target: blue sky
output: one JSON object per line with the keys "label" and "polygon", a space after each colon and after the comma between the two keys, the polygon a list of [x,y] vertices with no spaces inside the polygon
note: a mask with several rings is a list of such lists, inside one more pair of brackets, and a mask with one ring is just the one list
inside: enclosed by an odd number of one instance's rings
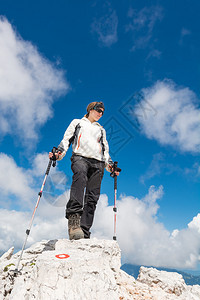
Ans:
{"label": "blue sky", "polygon": [[[107,109],[100,122],[106,128],[112,159],[118,161],[122,171],[118,181],[118,204],[119,208],[118,227],[119,242],[125,262],[189,268],[196,268],[199,262],[200,246],[199,186],[200,170],[199,154],[200,150],[200,56],[199,29],[200,23],[198,14],[200,6],[199,1],[167,1],[106,1],[39,1],[29,2],[21,1],[2,1],[0,5],[0,71],[0,139],[1,147],[0,166],[1,170],[0,227],[0,250],[4,251],[13,245],[20,248],[37,196],[48,161],[47,153],[60,142],[65,130],[73,118],[82,118],[85,113],[87,104],[92,101],[103,101]],[[29,243],[45,238],[65,238],[67,231],[64,217],[64,202],[68,194],[64,196],[57,205],[53,205],[46,194],[38,209]],[[93,236],[101,238],[112,238],[113,224],[113,181],[106,172],[102,185],[102,192],[93,229]],[[49,180],[65,180],[68,192],[71,180],[70,159],[71,149],[66,156],[51,173]]]}

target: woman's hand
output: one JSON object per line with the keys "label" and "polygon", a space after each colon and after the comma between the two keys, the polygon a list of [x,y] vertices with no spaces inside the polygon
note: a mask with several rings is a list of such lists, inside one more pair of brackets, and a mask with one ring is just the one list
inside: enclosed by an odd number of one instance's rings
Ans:
{"label": "woman's hand", "polygon": [[[60,150],[59,152],[55,153],[56,161],[58,159],[61,154]],[[51,152],[49,152],[49,158],[51,159],[52,158],[54,154]]]}
{"label": "woman's hand", "polygon": [[[111,173],[112,173],[114,169],[113,166],[112,167],[109,163],[108,168],[109,168]],[[114,175],[115,175],[119,176],[120,172],[116,171],[115,170]]]}

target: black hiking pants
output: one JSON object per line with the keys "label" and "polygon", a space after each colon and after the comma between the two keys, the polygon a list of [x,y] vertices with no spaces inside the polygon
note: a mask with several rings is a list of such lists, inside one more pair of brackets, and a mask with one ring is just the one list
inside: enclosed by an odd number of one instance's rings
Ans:
{"label": "black hiking pants", "polygon": [[93,223],[95,209],[100,195],[101,182],[103,177],[104,171],[105,163],[91,158],[86,158],[82,156],[76,155],[72,155],[71,160],[71,168],[73,172],[73,180],[70,193],[70,198],[66,206],[66,218],[68,218],[70,214],[79,213],[81,216],[81,227],[84,233],[85,238],[90,238],[90,229]]}

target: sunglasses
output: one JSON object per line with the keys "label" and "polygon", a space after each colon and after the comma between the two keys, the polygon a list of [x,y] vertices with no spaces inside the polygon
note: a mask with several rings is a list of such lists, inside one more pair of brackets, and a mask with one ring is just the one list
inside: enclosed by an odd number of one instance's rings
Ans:
{"label": "sunglasses", "polygon": [[99,113],[102,113],[103,116],[104,112],[102,109],[98,108],[95,108],[93,109]]}

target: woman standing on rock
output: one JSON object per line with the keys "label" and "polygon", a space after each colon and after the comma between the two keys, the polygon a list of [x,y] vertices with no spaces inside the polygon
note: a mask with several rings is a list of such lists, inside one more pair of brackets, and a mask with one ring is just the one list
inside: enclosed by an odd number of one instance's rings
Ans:
{"label": "woman standing on rock", "polygon": [[[100,189],[105,167],[108,172],[113,172],[113,162],[110,157],[108,143],[106,139],[106,134],[105,130],[97,121],[101,118],[104,113],[105,108],[103,102],[92,102],[87,107],[87,114],[81,119],[75,119],[71,122],[64,135],[63,139],[59,145],[56,155],[56,159],[61,160],[65,155],[71,143],[73,152],[71,159],[71,168],[73,172],[73,180],[70,193],[70,198],[66,206],[66,217],[68,220],[68,231],[70,240],[73,239],[90,238],[90,229],[93,223],[95,209],[100,195]],[[49,155],[50,159],[53,155],[50,151]],[[119,176],[119,171],[114,173]]]}

